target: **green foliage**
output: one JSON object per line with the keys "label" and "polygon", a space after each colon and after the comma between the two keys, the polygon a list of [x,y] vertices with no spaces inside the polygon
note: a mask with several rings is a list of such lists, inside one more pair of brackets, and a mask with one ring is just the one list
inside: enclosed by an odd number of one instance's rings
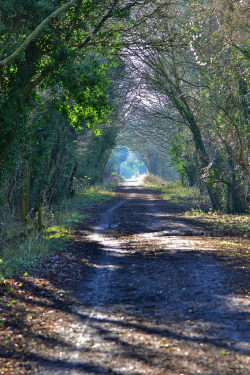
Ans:
{"label": "green foliage", "polygon": [[198,175],[197,177],[198,162],[197,157],[192,141],[189,140],[190,136],[189,132],[183,129],[183,130],[176,133],[172,136],[171,141],[171,146],[169,150],[169,154],[171,157],[171,165],[176,167],[181,179],[183,185],[189,185],[190,187],[198,185]]}
{"label": "green foliage", "polygon": [[[115,146],[115,142],[117,131],[113,125],[109,124],[104,126],[100,125],[101,136],[97,137],[96,134],[91,133],[79,135],[79,152],[81,156],[79,160],[79,164],[76,176],[81,179],[85,179],[84,184],[85,187],[91,184],[100,184],[103,179],[105,167],[107,163],[113,148]],[[87,176],[87,181],[85,176]]]}
{"label": "green foliage", "polygon": [[[17,217],[20,211],[20,200],[27,211],[27,220],[36,223],[42,205],[49,208],[65,199],[74,195],[74,179],[79,167],[79,177],[90,175],[91,183],[101,182],[104,167],[117,134],[109,128],[106,132],[105,127],[112,113],[112,105],[109,98],[110,80],[110,66],[113,62],[111,55],[119,45],[119,29],[123,28],[119,7],[114,7],[111,0],[99,1],[85,0],[76,3],[74,7],[52,20],[11,64],[0,68],[0,199],[6,209],[14,212]],[[63,1],[32,0],[4,1],[0,5],[0,60],[12,54],[43,20],[64,3]],[[77,147],[80,137],[86,137],[89,141],[83,155]],[[93,134],[87,135],[85,128],[90,128]],[[28,169],[25,182],[24,163]],[[92,47],[96,42],[99,47]],[[112,22],[105,22],[110,18]]]}
{"label": "green foliage", "polygon": [[91,54],[92,55],[83,55],[81,62],[73,62],[69,59],[68,64],[64,64],[61,70],[56,73],[53,77],[53,81],[51,85],[55,86],[58,82],[63,89],[63,93],[61,97],[57,99],[57,105],[58,109],[69,121],[72,126],[77,130],[81,129],[84,123],[90,128],[91,127],[95,129],[98,124],[108,121],[107,117],[111,112],[111,108],[109,104],[107,94],[110,82],[107,76],[108,69],[108,65],[95,55]]}
{"label": "green foliage", "polygon": [[[106,122],[111,112],[111,108],[107,96],[109,81],[107,77],[108,69],[107,61],[112,64],[109,58],[116,48],[119,37],[119,30],[122,26],[122,21],[115,18],[116,14],[120,20],[119,7],[113,7],[111,0],[97,1],[86,0],[79,2],[67,12],[62,14],[51,22],[13,63],[0,69],[0,84],[1,88],[0,107],[0,170],[1,176],[13,168],[14,164],[23,151],[19,145],[27,146],[25,141],[30,137],[33,125],[29,117],[40,103],[41,93],[50,91],[55,106],[69,121],[75,129],[80,129],[85,123],[88,127],[92,127],[96,135],[100,134],[97,124]],[[10,2],[4,1],[0,4],[1,21],[0,38],[0,59],[10,55],[17,47],[43,20],[63,3],[57,1],[19,0]],[[99,38],[102,42],[98,44],[98,49],[88,45],[91,41],[90,30],[94,30],[92,36],[96,43]],[[113,23],[104,23],[107,19],[113,17]]]}

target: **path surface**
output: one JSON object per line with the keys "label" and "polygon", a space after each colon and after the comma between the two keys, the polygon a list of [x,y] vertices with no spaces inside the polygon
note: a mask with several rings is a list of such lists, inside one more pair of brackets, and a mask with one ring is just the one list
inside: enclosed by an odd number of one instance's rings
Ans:
{"label": "path surface", "polygon": [[[52,349],[48,349],[43,365],[37,370],[36,375],[78,375],[83,374],[146,375],[188,375],[193,374],[212,375],[237,374],[246,375],[250,373],[249,357],[250,351],[250,331],[247,319],[249,298],[235,294],[233,282],[233,271],[213,250],[196,246],[202,233],[202,228],[195,227],[172,212],[156,193],[142,187],[126,186],[120,189],[120,200],[106,210],[99,218],[97,223],[88,229],[88,236],[83,240],[93,244],[86,251],[87,270],[78,289],[79,300],[73,307],[68,321],[56,321],[54,329],[61,339]],[[81,236],[77,239],[81,244]],[[41,351],[40,356],[45,356]]]}

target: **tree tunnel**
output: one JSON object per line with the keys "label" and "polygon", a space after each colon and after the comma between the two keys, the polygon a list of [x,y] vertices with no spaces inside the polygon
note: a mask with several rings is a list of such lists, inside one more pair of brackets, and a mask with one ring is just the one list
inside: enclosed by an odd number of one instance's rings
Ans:
{"label": "tree tunnel", "polygon": [[148,174],[148,169],[143,159],[140,155],[126,147],[120,147],[122,148],[117,148],[113,150],[107,163],[104,175],[106,180],[111,178],[118,177],[121,181],[129,179],[136,178],[140,177],[140,176]]}

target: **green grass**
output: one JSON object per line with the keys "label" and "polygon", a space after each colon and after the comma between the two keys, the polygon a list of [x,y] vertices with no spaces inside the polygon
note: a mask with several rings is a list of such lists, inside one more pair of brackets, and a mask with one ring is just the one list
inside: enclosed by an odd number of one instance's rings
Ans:
{"label": "green grass", "polygon": [[186,218],[194,219],[196,221],[203,224],[209,228],[227,234],[233,233],[242,237],[243,238],[247,238],[249,231],[249,219],[248,215],[228,214],[214,211],[210,208],[207,212],[199,208],[203,206],[208,207],[208,199],[206,196],[202,196],[197,188],[193,188],[183,187],[180,182],[170,183],[163,180],[156,176],[150,175],[144,179],[145,185],[157,191],[161,192],[163,198],[175,205],[188,209],[184,214]]}
{"label": "green grass", "polygon": [[55,212],[67,211],[68,215],[68,220],[77,221],[82,218],[81,215],[85,215],[81,211],[89,206],[95,204],[101,204],[115,196],[114,192],[99,186],[93,186],[86,189],[78,189],[75,196],[72,198],[55,207]]}
{"label": "green grass", "polygon": [[53,208],[54,212],[47,212],[44,208],[44,224],[45,228],[42,235],[37,233],[31,226],[27,232],[18,220],[12,218],[1,223],[4,228],[0,237],[0,280],[10,277],[16,274],[21,274],[25,272],[29,272],[37,263],[54,251],[66,251],[69,241],[73,236],[73,228],[76,223],[88,217],[84,211],[88,207],[94,204],[101,204],[115,196],[113,192],[100,187],[91,187],[87,189],[78,191],[75,197],[62,203]]}
{"label": "green grass", "polygon": [[155,190],[161,192],[163,199],[167,200],[171,203],[181,206],[188,204],[192,204],[199,207],[201,205],[207,204],[207,197],[202,196],[198,188],[196,186],[195,188],[185,187],[179,182],[167,182],[156,176],[149,175],[145,177],[144,182],[145,185]]}
{"label": "green grass", "polygon": [[45,256],[48,254],[48,250],[46,240],[42,238],[38,238],[37,234],[33,233],[26,238],[18,240],[12,242],[1,252],[0,267],[0,281],[7,277],[11,277],[12,275],[20,272],[24,272],[30,269]]}
{"label": "green grass", "polygon": [[58,243],[58,241],[64,241],[72,238],[73,231],[71,227],[68,227],[64,225],[53,225],[55,226],[51,226],[45,229],[43,234],[43,238],[49,241],[51,240],[55,240],[56,243]]}
{"label": "green grass", "polygon": [[163,198],[172,202],[176,204],[181,203],[185,203],[189,202],[197,203],[197,199],[200,195],[198,189],[196,188],[191,188],[183,187],[180,183],[176,182],[178,183],[167,183],[163,186],[161,190]]}

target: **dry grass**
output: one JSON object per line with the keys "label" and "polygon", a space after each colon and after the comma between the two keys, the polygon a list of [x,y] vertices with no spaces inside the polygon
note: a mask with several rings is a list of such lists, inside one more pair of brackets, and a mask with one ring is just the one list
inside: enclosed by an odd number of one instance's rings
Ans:
{"label": "dry grass", "polygon": [[161,192],[163,198],[176,205],[182,206],[187,204],[191,204],[195,207],[203,207],[209,205],[208,196],[202,195],[197,187],[189,188],[191,187],[185,187],[179,182],[169,182],[165,181],[159,177],[153,175],[149,175],[144,178],[143,183],[147,186],[151,187],[152,189],[157,190]]}
{"label": "dry grass", "polygon": [[48,211],[46,207],[43,208],[44,226],[43,233],[38,233],[36,226],[36,220],[32,221],[25,227],[17,216],[6,207],[2,212],[0,224],[0,281],[15,274],[21,274],[28,271],[50,253],[58,249],[63,250],[67,247],[67,243],[72,236],[72,226],[77,222],[86,218],[88,216],[83,212],[87,207],[93,204],[99,204],[104,202],[112,197],[113,193],[100,187],[91,187],[87,189],[82,189],[77,192],[76,196],[69,200],[65,201],[59,206],[54,207],[53,211]]}

